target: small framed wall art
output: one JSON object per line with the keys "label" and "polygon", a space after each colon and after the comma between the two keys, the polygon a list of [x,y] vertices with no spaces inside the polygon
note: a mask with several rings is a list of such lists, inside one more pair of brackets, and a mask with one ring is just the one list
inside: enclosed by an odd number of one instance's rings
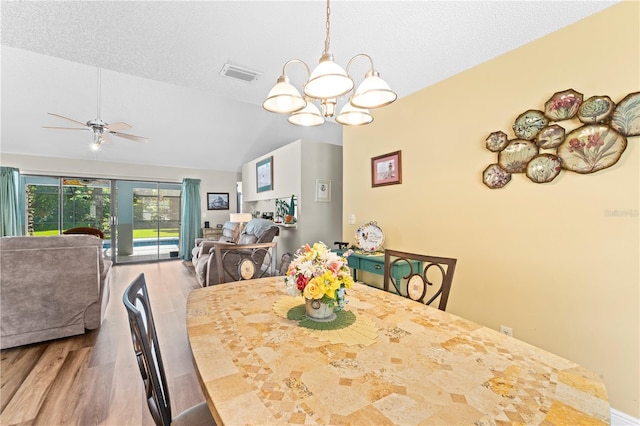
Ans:
{"label": "small framed wall art", "polygon": [[402,183],[402,174],[401,151],[397,151],[371,158],[371,173],[372,187],[397,184]]}
{"label": "small framed wall art", "polygon": [[229,210],[229,193],[207,193],[207,210]]}
{"label": "small framed wall art", "polygon": [[322,202],[331,202],[331,180],[316,179],[316,186],[315,201]]}
{"label": "small framed wall art", "polygon": [[274,157],[270,156],[256,163],[257,192],[261,192],[273,190],[273,158]]}

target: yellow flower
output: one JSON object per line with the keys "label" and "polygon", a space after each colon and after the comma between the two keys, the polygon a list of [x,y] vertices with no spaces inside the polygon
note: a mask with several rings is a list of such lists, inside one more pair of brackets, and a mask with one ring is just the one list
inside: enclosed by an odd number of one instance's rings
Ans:
{"label": "yellow flower", "polygon": [[329,250],[327,246],[322,243],[318,242],[315,242],[313,246],[313,250],[317,255],[320,258],[324,258]]}
{"label": "yellow flower", "polygon": [[310,299],[319,299],[323,297],[324,291],[324,285],[322,281],[322,277],[314,277],[309,281],[304,289],[303,294],[305,298]]}
{"label": "yellow flower", "polygon": [[351,276],[351,275],[346,274],[342,276],[341,277],[342,283],[344,284],[345,288],[349,288],[348,289],[352,288],[354,282],[352,277]]}
{"label": "yellow flower", "polygon": [[322,277],[325,287],[325,292],[327,296],[333,299],[336,299],[336,292],[340,287],[340,282],[334,274],[329,270],[324,273]]}

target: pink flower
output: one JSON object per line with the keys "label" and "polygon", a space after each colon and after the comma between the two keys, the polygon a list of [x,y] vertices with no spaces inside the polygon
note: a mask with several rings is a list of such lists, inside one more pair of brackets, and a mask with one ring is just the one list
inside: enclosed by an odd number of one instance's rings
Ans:
{"label": "pink flower", "polygon": [[581,150],[585,145],[585,143],[576,138],[569,140],[569,147],[570,145],[569,152],[571,152]]}
{"label": "pink flower", "polygon": [[337,275],[338,272],[342,266],[342,264],[338,262],[334,262],[329,265],[329,269],[335,274]]}
{"label": "pink flower", "polygon": [[589,135],[588,138],[588,142],[586,146],[588,148],[593,148],[604,145],[604,141],[601,138],[599,134],[595,134],[593,135]]}

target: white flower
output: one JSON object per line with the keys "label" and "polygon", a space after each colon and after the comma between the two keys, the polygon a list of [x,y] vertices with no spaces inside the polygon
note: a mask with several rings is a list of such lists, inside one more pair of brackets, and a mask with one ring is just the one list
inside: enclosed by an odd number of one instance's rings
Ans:
{"label": "white flower", "polygon": [[293,297],[299,296],[299,292],[297,288],[297,284],[296,284],[295,280],[285,280],[286,290],[289,295]]}

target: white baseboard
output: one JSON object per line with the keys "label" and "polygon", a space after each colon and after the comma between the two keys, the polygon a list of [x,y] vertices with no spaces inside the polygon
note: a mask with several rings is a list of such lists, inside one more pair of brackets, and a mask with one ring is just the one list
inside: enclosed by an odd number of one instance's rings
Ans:
{"label": "white baseboard", "polygon": [[622,412],[612,408],[610,409],[611,415],[611,426],[640,426],[640,420]]}

